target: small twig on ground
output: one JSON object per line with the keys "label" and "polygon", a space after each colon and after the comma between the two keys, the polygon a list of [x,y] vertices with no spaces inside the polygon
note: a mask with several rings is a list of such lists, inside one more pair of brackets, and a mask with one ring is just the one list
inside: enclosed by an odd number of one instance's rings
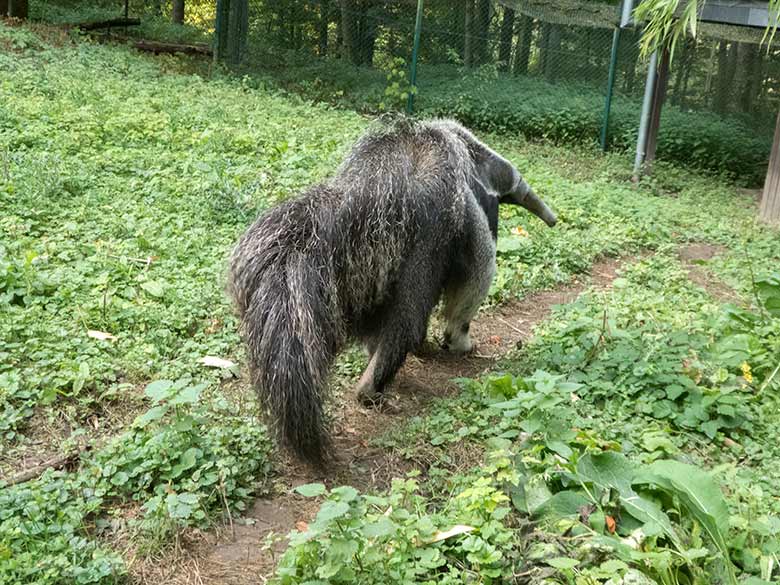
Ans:
{"label": "small twig on ground", "polygon": [[501,317],[497,316],[496,315],[497,320],[501,321],[503,323],[519,334],[524,335],[525,333],[521,330],[510,323]]}
{"label": "small twig on ground", "polygon": [[764,390],[768,387],[780,370],[780,361],[777,366],[769,377],[767,378],[758,391],[758,394],[762,394]]}
{"label": "small twig on ground", "polygon": [[747,240],[743,240],[743,248],[751,279],[752,291],[753,292],[756,304],[764,319],[768,321],[769,316],[763,304],[758,291],[752,260],[749,254],[747,244]]}
{"label": "small twig on ground", "polygon": [[232,536],[233,541],[237,540],[236,539],[236,533],[229,505],[226,496],[224,482],[224,480],[221,476],[220,481],[220,487],[219,491],[223,501],[228,518]]}
{"label": "small twig on ground", "polygon": [[144,259],[117,255],[113,254],[107,254],[107,256],[112,258],[134,262],[138,263],[143,264],[148,268],[151,264],[153,260],[152,256],[148,256],[148,257]]}
{"label": "small twig on ground", "polygon": [[596,355],[600,346],[606,339],[606,335],[608,328],[607,309],[605,306],[603,313],[603,318],[602,325],[599,336],[596,342],[588,353],[585,359],[585,365],[589,364]]}

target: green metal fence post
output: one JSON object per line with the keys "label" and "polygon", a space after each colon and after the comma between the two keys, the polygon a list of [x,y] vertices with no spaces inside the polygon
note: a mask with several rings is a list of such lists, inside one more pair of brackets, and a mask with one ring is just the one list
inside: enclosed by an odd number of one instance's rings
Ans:
{"label": "green metal fence post", "polygon": [[609,120],[615,77],[617,63],[621,29],[619,26],[614,28],[613,37],[608,78],[603,120],[601,129],[600,142],[602,151],[607,151],[607,136]]}
{"label": "green metal fence post", "polygon": [[423,0],[418,0],[415,27],[414,40],[410,71],[410,89],[407,102],[407,113],[410,114],[413,112],[414,102],[414,93],[416,90],[416,83],[417,61],[421,33],[423,14]]}

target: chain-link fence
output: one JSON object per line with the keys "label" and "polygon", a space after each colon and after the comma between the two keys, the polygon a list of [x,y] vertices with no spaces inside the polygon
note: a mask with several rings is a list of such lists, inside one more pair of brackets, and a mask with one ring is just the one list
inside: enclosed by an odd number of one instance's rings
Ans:
{"label": "chain-link fence", "polygon": [[[218,6],[228,9],[221,22],[239,17],[241,42],[214,47],[226,53],[227,61],[241,61],[240,69],[307,97],[366,112],[407,109],[412,90],[417,115],[454,116],[475,129],[569,142],[597,143],[603,124],[613,37],[621,9],[618,0],[603,2],[575,0],[424,0],[414,89],[410,77],[418,0],[185,0],[187,27],[163,27],[173,9],[173,0],[129,0],[129,14],[141,17],[142,24],[134,34],[194,42],[214,29]],[[780,43],[770,50],[760,44],[764,29],[702,23],[699,36],[680,44],[672,62],[658,140],[658,158],[729,172],[757,184],[763,178],[780,98]],[[621,30],[614,71],[614,94],[606,143],[614,150],[634,148],[648,65],[639,55],[640,29],[629,28]],[[31,3],[31,17],[66,22],[122,14],[123,0],[101,0],[87,6],[76,0]]]}
{"label": "chain-link fence", "polygon": [[[597,142],[602,124],[613,34],[619,18],[619,4],[565,0],[426,0],[424,4],[416,83],[415,110],[418,114],[455,116],[475,128],[564,141]],[[249,0],[249,35],[243,67],[306,96],[370,112],[405,108],[412,88],[408,74],[413,47],[417,0]],[[768,52],[759,45],[763,30],[703,24],[700,39],[687,41],[673,59],[658,145],[659,157],[729,172],[758,181],[768,156],[775,112],[780,59],[776,50]],[[615,73],[615,93],[608,142],[612,148],[631,149],[636,138],[647,65],[639,56],[639,29],[622,30]]]}

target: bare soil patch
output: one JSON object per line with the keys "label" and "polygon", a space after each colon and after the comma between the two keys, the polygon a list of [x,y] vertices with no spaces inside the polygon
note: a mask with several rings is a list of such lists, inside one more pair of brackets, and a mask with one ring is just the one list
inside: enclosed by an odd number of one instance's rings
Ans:
{"label": "bare soil patch", "polygon": [[706,267],[706,262],[721,254],[727,249],[723,246],[704,243],[692,243],[680,247],[678,255],[688,273],[689,279],[697,285],[704,289],[714,298],[720,302],[739,302],[739,296],[732,288],[712,274]]}
{"label": "bare soil patch", "polygon": [[[471,334],[476,349],[468,356],[456,356],[427,347],[416,355],[410,355],[388,392],[392,407],[378,411],[361,407],[350,391],[333,411],[333,437],[339,461],[324,473],[315,471],[283,455],[279,468],[283,471],[276,484],[277,497],[257,499],[244,517],[214,533],[193,532],[164,559],[140,561],[131,567],[133,581],[146,584],[168,583],[175,584],[235,585],[263,583],[269,579],[284,545],[283,540],[266,549],[264,545],[270,533],[282,535],[313,518],[319,506],[318,501],[301,497],[291,492],[294,487],[313,482],[322,482],[329,486],[350,485],[362,490],[387,488],[394,477],[401,477],[409,470],[428,467],[425,461],[410,461],[371,444],[370,440],[422,413],[433,399],[454,394],[458,390],[453,378],[478,376],[491,368],[497,360],[529,339],[535,326],[549,315],[553,306],[571,302],[588,286],[608,290],[623,263],[633,258],[604,259],[594,264],[589,275],[582,275],[563,287],[531,294],[522,299],[485,311],[472,323]],[[475,464],[473,454],[463,453],[458,458],[465,465]]]}

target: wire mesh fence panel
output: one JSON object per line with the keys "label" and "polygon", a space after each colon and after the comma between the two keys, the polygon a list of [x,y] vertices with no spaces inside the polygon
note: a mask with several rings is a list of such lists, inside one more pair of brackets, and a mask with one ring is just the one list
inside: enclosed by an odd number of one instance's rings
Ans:
{"label": "wire mesh fence panel", "polygon": [[[249,0],[249,30],[246,56],[242,66],[250,70],[272,78],[283,86],[311,98],[331,101],[363,111],[402,108],[401,94],[409,88],[404,86],[414,30],[414,2],[403,0],[375,1],[371,0]],[[387,89],[397,82],[396,95]]]}
{"label": "wire mesh fence panel", "polygon": [[[701,23],[697,39],[688,38],[676,51],[671,64],[658,141],[658,153],[660,158],[701,167],[717,172],[723,171],[750,184],[759,185],[765,175],[778,107],[777,85],[780,72],[780,51],[760,46],[763,29],[708,23]],[[638,58],[639,31],[631,31],[631,42],[621,42],[618,81],[615,88],[617,95],[613,109],[613,145],[628,147],[636,136],[629,130],[635,126],[644,87],[647,63]]]}
{"label": "wire mesh fence panel", "polygon": [[[603,108],[612,36],[611,22],[595,23],[550,7],[548,3],[519,0],[429,0],[426,5],[420,56],[417,105],[420,112],[438,115],[454,115],[472,127],[485,130],[525,134],[530,137],[572,141],[597,141]],[[609,13],[616,19],[616,8],[610,7]]]}

